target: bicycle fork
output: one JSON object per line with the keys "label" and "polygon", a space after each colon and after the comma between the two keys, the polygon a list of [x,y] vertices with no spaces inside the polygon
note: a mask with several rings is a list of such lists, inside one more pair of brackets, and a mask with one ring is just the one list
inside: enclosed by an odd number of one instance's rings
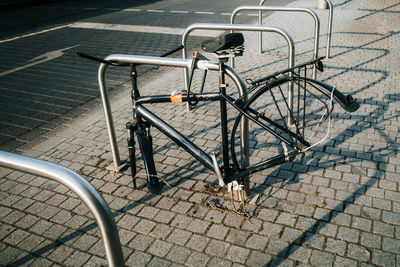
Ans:
{"label": "bicycle fork", "polygon": [[147,181],[148,187],[151,193],[157,193],[160,191],[161,187],[160,183],[159,183],[154,161],[152,143],[152,137],[150,131],[150,125],[146,123],[139,119],[134,119],[133,122],[127,123],[128,135],[128,146],[130,162],[132,176],[134,188],[136,188],[136,165],[135,146],[134,133],[135,133],[143,159],[146,171]]}

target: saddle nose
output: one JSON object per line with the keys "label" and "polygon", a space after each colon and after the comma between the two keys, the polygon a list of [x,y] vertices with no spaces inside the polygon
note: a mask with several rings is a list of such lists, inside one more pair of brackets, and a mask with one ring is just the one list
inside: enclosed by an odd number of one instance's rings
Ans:
{"label": "saddle nose", "polygon": [[244,38],[242,33],[224,33],[214,38],[205,40],[201,42],[201,46],[203,50],[203,51],[208,52],[214,53],[220,51],[233,48],[233,49],[242,46],[244,43]]}

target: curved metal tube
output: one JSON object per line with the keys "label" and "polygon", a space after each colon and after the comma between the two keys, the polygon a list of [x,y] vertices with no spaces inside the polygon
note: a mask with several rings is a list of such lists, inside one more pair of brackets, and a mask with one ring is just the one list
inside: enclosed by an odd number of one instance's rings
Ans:
{"label": "curved metal tube", "polygon": [[108,91],[105,87],[105,71],[107,67],[107,64],[102,63],[99,68],[98,75],[98,79],[100,92],[105,116],[110,145],[111,145],[111,151],[113,159],[114,166],[113,171],[118,171],[121,167],[119,153],[117,143],[114,126],[111,110],[109,99]]}
{"label": "curved metal tube", "polygon": [[108,263],[111,266],[125,266],[121,245],[116,226],[112,213],[104,200],[92,185],[83,178],[74,172],[62,166],[41,160],[15,154],[3,151],[0,151],[0,166],[7,168],[16,170],[50,179],[58,182],[66,186],[76,194],[88,207],[94,215],[101,232],[103,239],[107,257]]}
{"label": "curved metal tube", "polygon": [[[331,1],[329,0],[324,0],[328,3],[329,11],[328,21],[327,38],[326,58],[327,60],[330,56],[331,40],[332,29],[333,13],[333,6]],[[260,32],[259,35],[259,48],[261,54],[262,52],[262,32]],[[259,10],[259,25],[262,25],[262,10]],[[263,6],[266,1],[267,0],[261,0],[259,6]]]}
{"label": "curved metal tube", "polygon": [[[183,57],[185,60],[187,56],[186,47],[186,42],[187,38],[192,31],[200,29],[213,30],[230,30],[247,31],[274,32],[279,34],[286,40],[288,47],[288,67],[290,68],[294,66],[294,57],[295,53],[294,42],[291,36],[284,30],[278,27],[266,26],[255,25],[241,24],[227,24],[205,23],[196,23],[198,24],[193,24],[188,27],[185,31],[182,38],[182,45],[184,46],[183,53]],[[186,68],[184,70],[185,88],[187,91],[188,81],[188,72]]]}
{"label": "curved metal tube", "polygon": [[[99,66],[98,75],[98,79],[100,92],[105,116],[108,135],[113,159],[113,163],[114,167],[111,171],[118,171],[125,165],[121,165],[117,142],[109,99],[108,91],[106,88],[105,77],[105,73],[108,65],[103,63]],[[167,66],[178,67],[187,67],[191,65],[191,60],[176,59],[160,57],[140,56],[132,55],[114,54],[106,57],[105,60],[110,61],[114,61],[127,63],[131,63],[153,65]]]}
{"label": "curved metal tube", "polygon": [[[245,10],[250,11],[258,11],[260,12],[265,11],[271,11],[294,12],[301,12],[306,13],[312,16],[314,20],[314,43],[313,58],[316,59],[318,58],[319,43],[320,27],[320,21],[318,16],[315,12],[308,8],[298,7],[279,7],[249,6],[240,6],[233,11],[231,16],[230,23],[233,24],[235,18],[238,13]],[[259,38],[260,42],[259,44],[260,54],[262,51],[262,45],[261,41],[262,35],[262,31],[259,31]],[[316,78],[316,72],[314,67],[313,78]],[[260,22],[259,25],[263,25]]]}

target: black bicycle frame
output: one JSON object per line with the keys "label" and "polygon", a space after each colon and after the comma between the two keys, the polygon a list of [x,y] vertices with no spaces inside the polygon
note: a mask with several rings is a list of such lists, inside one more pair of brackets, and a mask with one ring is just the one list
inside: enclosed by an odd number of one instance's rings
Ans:
{"label": "black bicycle frame", "polygon": [[[196,102],[219,101],[220,105],[220,116],[222,152],[222,171],[224,183],[228,183],[234,180],[241,181],[242,178],[253,173],[281,164],[294,158],[299,153],[295,151],[290,151],[289,154],[277,156],[244,169],[234,169],[230,168],[229,146],[229,142],[227,118],[227,102],[240,112],[250,119],[255,119],[229,96],[226,94],[225,69],[224,61],[220,61],[219,76],[219,93],[212,93],[190,94],[191,95],[182,94],[182,102],[194,101]],[[201,164],[210,170],[216,173],[216,168],[210,155],[209,155],[174,128],[143,106],[143,104],[166,103],[171,103],[170,95],[140,96],[136,80],[137,76],[136,65],[132,65],[131,70],[132,90],[131,94],[133,105],[133,117],[138,123],[151,125],[156,128],[198,160]],[[145,142],[142,137],[138,136],[138,140],[141,150],[147,173],[151,191],[155,191],[159,190],[159,186],[155,180],[156,173],[150,173],[155,171],[153,154],[148,152],[148,149],[152,151],[151,142]],[[259,125],[268,131],[272,131],[266,124]],[[287,132],[291,135],[297,135],[292,132]],[[131,141],[127,142],[131,144],[135,142]],[[139,126],[136,128],[145,128]],[[129,152],[131,155],[135,152]],[[132,161],[131,165],[135,164]]]}

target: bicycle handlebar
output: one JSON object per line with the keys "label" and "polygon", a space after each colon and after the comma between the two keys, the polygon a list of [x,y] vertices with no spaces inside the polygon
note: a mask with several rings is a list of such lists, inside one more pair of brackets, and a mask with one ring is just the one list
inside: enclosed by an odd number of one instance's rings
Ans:
{"label": "bicycle handlebar", "polygon": [[[109,65],[118,66],[128,66],[131,64],[127,63],[116,62],[112,61],[103,59],[86,54],[85,53],[77,52],[77,55],[81,57],[85,58],[98,62]],[[174,53],[183,49],[184,47],[183,45],[179,45],[179,46],[160,55],[159,57],[166,57]]]}
{"label": "bicycle handlebar", "polygon": [[185,47],[182,45],[180,45],[175,48],[162,54],[162,55],[159,56],[161,57],[165,57],[170,55],[183,49]]}

